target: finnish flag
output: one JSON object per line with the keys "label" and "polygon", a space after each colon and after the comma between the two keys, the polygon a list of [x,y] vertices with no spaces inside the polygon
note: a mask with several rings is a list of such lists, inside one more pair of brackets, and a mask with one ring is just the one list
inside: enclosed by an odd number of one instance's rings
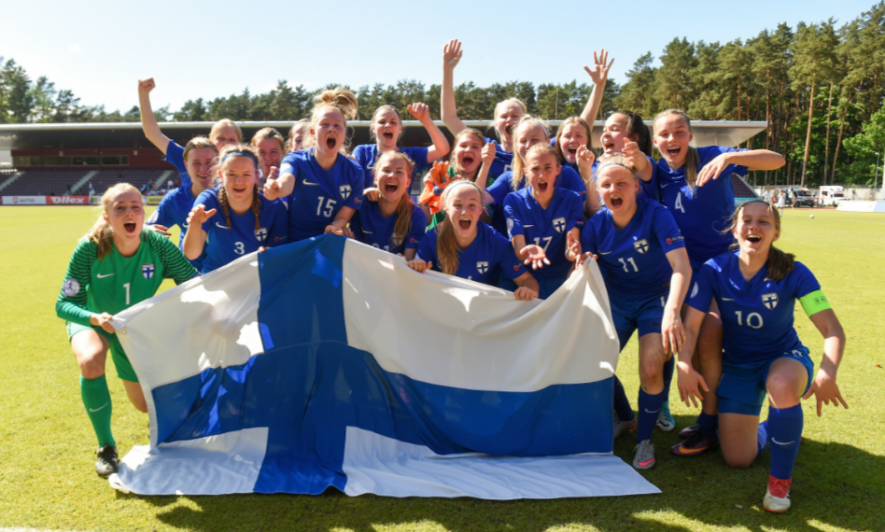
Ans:
{"label": "finnish flag", "polygon": [[121,342],[139,378],[149,408],[151,445],[132,448],[109,481],[118,489],[143,495],[257,493],[319,494],[332,486],[352,496],[370,493],[387,496],[468,497],[496,499],[579,497],[660,493],[612,452],[612,391],[619,346],[598,267],[590,260],[546,301],[518,302],[509,291],[442,274],[413,272],[402,258],[333,234],[246,256],[216,271],[180,285],[115,316]]}

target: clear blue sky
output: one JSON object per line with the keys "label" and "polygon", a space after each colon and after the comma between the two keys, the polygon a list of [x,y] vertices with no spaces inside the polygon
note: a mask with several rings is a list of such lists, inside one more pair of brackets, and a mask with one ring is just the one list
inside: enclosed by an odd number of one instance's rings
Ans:
{"label": "clear blue sky", "polygon": [[592,63],[592,50],[605,46],[616,60],[611,75],[619,83],[637,58],[649,50],[657,57],[674,36],[719,43],[756,36],[762,29],[774,29],[778,23],[818,22],[834,17],[840,26],[873,6],[873,0],[731,0],[687,0],[672,2],[609,2],[564,0],[547,4],[521,1],[491,2],[457,0],[431,3],[410,2],[294,1],[208,2],[166,1],[140,2],[81,0],[77,2],[9,1],[0,10],[4,24],[0,37],[0,56],[15,59],[34,79],[44,74],[60,88],[72,89],[85,105],[105,104],[108,110],[125,110],[137,104],[137,79],[153,75],[158,85],[153,94],[155,108],[169,104],[175,110],[188,99],[210,99],[243,91],[266,92],[280,79],[314,88],[334,81],[354,87],[414,78],[427,84],[440,83],[442,45],[453,37],[464,41],[464,57],[455,74],[455,82],[472,81],[480,85],[517,80],[541,82],[589,81],[581,66]]}

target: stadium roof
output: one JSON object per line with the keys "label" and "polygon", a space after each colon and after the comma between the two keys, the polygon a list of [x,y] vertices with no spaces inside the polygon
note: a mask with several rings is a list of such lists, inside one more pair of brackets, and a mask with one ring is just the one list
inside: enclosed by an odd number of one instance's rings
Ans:
{"label": "stadium roof", "polygon": [[[0,150],[85,149],[134,149],[150,147],[150,142],[146,139],[138,122],[117,123],[0,124]],[[767,128],[767,121],[696,121],[692,124],[695,137],[694,144],[701,146],[711,145],[736,146]],[[195,136],[207,135],[213,122],[165,122],[159,124],[164,133],[182,145]],[[404,121],[404,133],[400,143],[405,146],[430,144],[430,139],[418,121]],[[258,130],[265,127],[275,127],[285,136],[292,122],[272,121],[268,122],[238,122],[244,134],[244,138],[248,139]],[[369,121],[352,121],[347,124],[353,129],[352,145],[371,142],[369,136]],[[493,133],[488,121],[464,121],[468,126],[476,127],[491,137]],[[594,125],[594,145],[598,147],[603,121],[597,121]],[[548,122],[554,129],[562,120],[554,120]],[[448,136],[448,131],[440,120],[437,123]]]}

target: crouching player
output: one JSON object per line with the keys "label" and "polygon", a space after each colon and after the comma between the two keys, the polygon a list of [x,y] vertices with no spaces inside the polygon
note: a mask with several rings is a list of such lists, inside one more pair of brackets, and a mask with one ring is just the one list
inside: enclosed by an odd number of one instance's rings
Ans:
{"label": "crouching player", "polygon": [[[836,375],[844,350],[845,336],[841,325],[822,292],[819,284],[808,268],[772,245],[779,237],[781,219],[776,209],[760,199],[742,204],[736,212],[730,228],[739,244],[739,253],[727,253],[707,261],[700,270],[697,281],[693,281],[685,318],[686,340],[679,352],[678,377],[680,397],[687,403],[701,397],[699,387],[708,388],[704,380],[691,366],[691,356],[705,315],[713,299],[719,305],[723,326],[723,373],[717,392],[720,413],[719,432],[722,451],[727,464],[736,468],[748,467],[769,442],[771,449],[771,470],[763,506],[768,512],[781,513],[790,508],[789,492],[803,428],[803,412],[799,400],[816,395],[819,417],[822,403],[847,406],[836,383]],[[811,320],[825,338],[823,360],[816,376],[808,348],[802,345],[793,326],[794,305],[797,298]],[[766,393],[770,403],[767,420],[760,424],[759,416]]]}
{"label": "crouching player", "polygon": [[[629,165],[630,160],[620,155],[604,158],[598,169],[597,186],[605,207],[588,220],[581,232],[579,243],[570,233],[567,258],[581,262],[589,255],[596,256],[610,297],[612,314],[622,350],[636,329],[639,333],[639,368],[640,382],[637,444],[633,466],[638,469],[651,469],[655,463],[655,451],[651,435],[668,394],[674,361],[670,351],[676,352],[684,340],[684,332],[680,317],[680,308],[687,292],[691,269],[683,238],[667,207],[647,198],[637,198],[640,188],[639,178]],[[615,405],[620,421],[616,421],[615,438],[621,428],[635,423],[623,388],[616,382]]]}
{"label": "crouching player", "polygon": [[102,195],[103,212],[92,229],[78,244],[72,256],[56,306],[57,315],[66,320],[69,339],[81,373],[80,383],[81,397],[98,440],[96,472],[104,478],[117,470],[116,444],[111,431],[111,400],[105,376],[106,357],[109,350],[130,402],[140,411],[147,412],[147,405],[137,377],[120,344],[111,321],[114,314],[155,295],[164,279],[169,277],[179,284],[195,276],[197,272],[175,245],[156,231],[143,230],[144,214],[141,194],[130,184],[116,184]]}

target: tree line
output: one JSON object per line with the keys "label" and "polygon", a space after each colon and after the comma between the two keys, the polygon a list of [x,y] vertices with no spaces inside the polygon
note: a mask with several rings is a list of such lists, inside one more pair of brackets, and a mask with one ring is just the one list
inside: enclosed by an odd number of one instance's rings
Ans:
{"label": "tree line", "polygon": [[[882,107],[885,84],[885,1],[880,2],[839,28],[833,19],[813,24],[799,23],[794,29],[783,23],[752,38],[724,43],[689,42],[686,38],[674,38],[656,59],[650,51],[637,59],[621,85],[610,79],[606,84],[600,119],[617,109],[631,109],[649,119],[659,112],[673,107],[686,110],[694,120],[765,120],[770,125],[765,132],[747,141],[746,147],[771,149],[783,154],[788,162],[782,169],[759,176],[759,184],[821,185],[834,183],[871,184],[877,171],[877,152],[885,154],[885,111]],[[139,121],[138,108],[108,112],[104,106],[82,106],[71,90],[59,89],[44,76],[32,81],[23,67],[0,57],[0,123]],[[272,120],[296,120],[308,116],[314,95],[335,83],[314,91],[280,80],[275,88],[263,94],[242,93],[210,100],[187,100],[177,112],[165,107],[154,110],[159,121]],[[580,113],[593,87],[576,80],[563,84],[539,84],[516,81],[481,87],[467,81],[454,89],[459,116],[463,119],[490,120],[497,102],[515,96],[524,101],[530,112],[546,119],[559,119]],[[353,89],[359,101],[359,119],[368,120],[376,107],[386,103],[404,110],[409,103],[423,100],[438,117],[441,85],[403,79],[392,85],[377,84]]]}

